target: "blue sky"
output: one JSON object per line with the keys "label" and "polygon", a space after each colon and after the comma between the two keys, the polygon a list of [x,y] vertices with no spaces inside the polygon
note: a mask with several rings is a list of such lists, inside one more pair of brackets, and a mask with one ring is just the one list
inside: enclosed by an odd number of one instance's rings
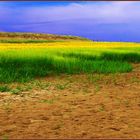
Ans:
{"label": "blue sky", "polygon": [[5,32],[30,32],[45,33],[49,33],[67,35],[74,35],[89,38],[93,40],[108,41],[125,41],[140,42],[140,2],[127,2],[129,1],[123,2],[120,1],[116,2],[0,2],[0,31]]}

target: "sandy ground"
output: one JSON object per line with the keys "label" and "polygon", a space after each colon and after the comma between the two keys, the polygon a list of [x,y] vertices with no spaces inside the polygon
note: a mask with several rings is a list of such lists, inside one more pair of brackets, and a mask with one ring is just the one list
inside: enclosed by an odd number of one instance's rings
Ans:
{"label": "sandy ground", "polygon": [[12,95],[9,93],[0,93],[0,138],[25,138],[23,139],[32,138],[140,138],[140,64],[135,65],[135,69],[131,73],[102,75],[83,75],[85,74],[77,75],[69,75],[53,76],[38,80],[42,88],[38,88],[38,86],[34,86],[31,91],[23,92],[18,95]]}

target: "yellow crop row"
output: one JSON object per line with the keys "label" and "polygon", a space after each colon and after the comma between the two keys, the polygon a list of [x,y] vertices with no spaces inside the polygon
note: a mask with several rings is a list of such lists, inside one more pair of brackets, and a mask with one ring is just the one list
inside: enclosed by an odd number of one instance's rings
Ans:
{"label": "yellow crop row", "polygon": [[140,47],[140,43],[131,43],[115,42],[98,42],[82,41],[68,41],[66,42],[61,42],[45,43],[0,43],[0,50],[9,49],[17,49],[34,48],[57,48],[55,49],[60,48],[119,48],[124,47],[122,48],[128,47],[126,48],[131,47]]}

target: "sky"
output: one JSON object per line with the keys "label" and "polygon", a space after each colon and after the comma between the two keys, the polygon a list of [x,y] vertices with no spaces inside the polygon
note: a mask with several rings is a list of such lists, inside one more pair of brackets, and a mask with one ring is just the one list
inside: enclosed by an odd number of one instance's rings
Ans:
{"label": "sky", "polygon": [[64,1],[58,2],[18,2],[0,2],[0,32],[27,32],[42,33],[46,33],[66,35],[70,35],[81,36],[92,40],[101,41],[121,41],[136,42],[140,42],[140,2],[125,1],[111,2],[99,2],[95,1],[91,2],[62,2]]}

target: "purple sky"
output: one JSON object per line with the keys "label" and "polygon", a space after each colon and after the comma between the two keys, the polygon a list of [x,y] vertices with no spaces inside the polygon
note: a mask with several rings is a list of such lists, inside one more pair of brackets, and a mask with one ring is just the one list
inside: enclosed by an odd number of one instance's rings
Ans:
{"label": "purple sky", "polygon": [[7,32],[27,32],[48,33],[74,35],[85,37],[93,40],[108,41],[127,41],[140,42],[140,2],[0,2],[0,31]]}

